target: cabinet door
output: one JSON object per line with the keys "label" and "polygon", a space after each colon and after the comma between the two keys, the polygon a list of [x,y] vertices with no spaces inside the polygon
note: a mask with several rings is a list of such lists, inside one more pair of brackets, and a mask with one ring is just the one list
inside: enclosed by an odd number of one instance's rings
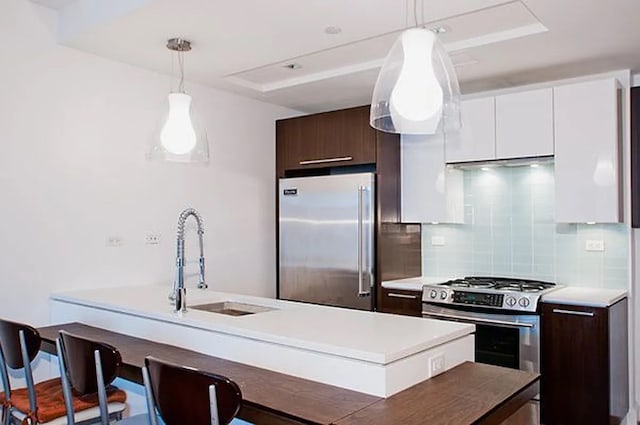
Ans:
{"label": "cabinet door", "polygon": [[398,290],[385,288],[382,288],[382,312],[386,313],[399,314],[413,316],[421,316],[422,310],[421,292],[419,291]]}
{"label": "cabinet door", "polygon": [[432,222],[455,223],[463,223],[464,219],[463,199],[464,201],[462,171],[445,167],[444,135],[424,136],[413,136],[403,135],[401,139],[401,221],[407,223],[428,223]]}
{"label": "cabinet door", "polygon": [[496,159],[515,158],[554,155],[553,110],[553,93],[551,88],[539,90],[529,91],[497,96],[496,101]]}
{"label": "cabinet door", "polygon": [[477,99],[463,100],[461,104],[461,111],[462,127],[460,132],[447,139],[445,148],[446,152],[446,162],[462,162],[488,160],[495,159],[495,98],[492,97]]}
{"label": "cabinet door", "polygon": [[278,163],[278,174],[282,175],[284,170],[329,167],[358,164],[375,163],[376,159],[376,132],[369,124],[369,107],[366,106],[276,121],[276,144]]}
{"label": "cabinet door", "polygon": [[554,88],[555,143],[555,160],[556,222],[620,222],[622,218],[620,202],[618,93],[616,79],[607,79],[563,86]]}
{"label": "cabinet door", "polygon": [[541,404],[542,424],[563,424],[600,425],[609,423],[609,364],[608,309],[568,305],[542,303],[541,314]]}

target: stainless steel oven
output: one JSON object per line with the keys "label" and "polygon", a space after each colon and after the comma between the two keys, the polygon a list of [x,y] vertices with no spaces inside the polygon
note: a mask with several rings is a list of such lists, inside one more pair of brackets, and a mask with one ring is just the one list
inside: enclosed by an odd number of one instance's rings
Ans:
{"label": "stainless steel oven", "polygon": [[422,310],[422,317],[476,324],[475,347],[475,362],[490,364],[539,373],[540,357],[540,324],[539,315],[535,313],[496,311],[475,311],[473,307],[459,306],[450,308],[424,302]]}

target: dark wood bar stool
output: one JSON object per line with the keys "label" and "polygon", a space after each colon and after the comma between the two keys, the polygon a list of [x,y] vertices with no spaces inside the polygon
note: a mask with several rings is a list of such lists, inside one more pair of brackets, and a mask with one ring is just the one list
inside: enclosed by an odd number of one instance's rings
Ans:
{"label": "dark wood bar stool", "polygon": [[184,366],[171,363],[151,357],[146,357],[143,372],[145,387],[150,415],[151,425],[158,425],[157,411],[166,425],[225,425],[231,423],[238,413],[242,402],[242,392],[236,383],[226,377]]}
{"label": "dark wood bar stool", "polygon": [[121,356],[118,350],[108,344],[61,331],[59,337],[56,341],[66,410],[67,425],[75,425],[79,423],[84,423],[80,416],[85,407],[98,404],[99,418],[90,423],[98,423],[102,425],[109,425],[114,419],[121,425],[149,424],[149,415],[140,415],[122,420],[122,413],[126,406],[126,393],[111,384],[117,376],[117,371],[122,362]]}
{"label": "dark wood bar stool", "polygon": [[[5,391],[2,395],[3,400],[3,425],[14,424],[31,424],[62,425],[68,423],[61,378],[53,378],[36,384],[33,377],[31,364],[37,355],[41,345],[41,339],[38,331],[29,325],[0,319],[0,376]],[[83,411],[77,413],[76,422],[84,424],[99,423],[100,413],[96,403],[84,401],[78,404],[82,406]],[[12,389],[8,373],[9,369],[17,371],[23,371],[26,384],[26,388]],[[126,405],[123,403],[119,415]]]}

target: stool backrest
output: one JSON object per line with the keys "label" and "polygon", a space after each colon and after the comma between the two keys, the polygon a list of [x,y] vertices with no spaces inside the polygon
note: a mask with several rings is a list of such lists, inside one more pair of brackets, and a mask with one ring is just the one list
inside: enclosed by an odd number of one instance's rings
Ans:
{"label": "stool backrest", "polygon": [[12,369],[23,369],[24,365],[20,342],[20,331],[23,331],[26,351],[29,361],[33,361],[40,349],[41,343],[40,335],[36,329],[28,325],[11,321],[0,319],[0,344],[2,348],[6,365]]}
{"label": "stool backrest", "polygon": [[[228,424],[239,412],[242,400],[241,390],[235,382],[223,376],[168,362],[151,357],[145,358],[145,364],[149,381],[147,386],[151,389],[153,402],[164,422],[168,425],[197,425],[212,424],[212,413],[217,413],[219,424]],[[210,391],[215,394],[216,400],[209,400]],[[217,406],[217,412],[211,412]],[[211,391],[211,387],[215,388],[215,391]]]}
{"label": "stool backrest", "polygon": [[63,331],[60,332],[64,364],[70,384],[76,395],[96,394],[100,386],[97,379],[96,366],[95,351],[99,351],[101,363],[103,380],[105,385],[109,385],[117,376],[117,370],[122,362],[121,356],[118,350],[109,344],[89,339]]}
{"label": "stool backrest", "polygon": [[2,351],[0,358],[2,370],[0,374],[2,378],[2,382],[5,392],[5,399],[10,402],[11,396],[11,387],[8,375],[7,368],[18,370],[24,369],[24,375],[27,386],[30,408],[30,412],[36,412],[37,408],[37,396],[31,367],[31,363],[38,354],[41,344],[41,337],[36,329],[28,325],[16,322],[0,319],[0,348]]}

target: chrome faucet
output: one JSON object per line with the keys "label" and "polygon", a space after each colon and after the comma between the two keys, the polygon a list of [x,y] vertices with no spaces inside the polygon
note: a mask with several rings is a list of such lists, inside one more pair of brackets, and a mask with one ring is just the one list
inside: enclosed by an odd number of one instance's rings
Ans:
{"label": "chrome faucet", "polygon": [[186,289],[184,283],[184,267],[185,263],[184,246],[185,222],[192,215],[196,221],[199,240],[200,255],[199,262],[199,279],[198,288],[203,289],[209,288],[205,281],[205,264],[203,244],[203,238],[204,232],[203,221],[199,213],[194,208],[188,208],[181,212],[178,219],[177,232],[177,238],[176,275],[169,298],[171,301],[175,301],[175,312],[187,312],[186,297]]}

